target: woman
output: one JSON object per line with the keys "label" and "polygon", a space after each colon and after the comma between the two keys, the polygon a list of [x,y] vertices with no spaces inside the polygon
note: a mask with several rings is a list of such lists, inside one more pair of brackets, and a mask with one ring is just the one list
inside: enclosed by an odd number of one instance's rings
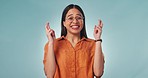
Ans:
{"label": "woman", "polygon": [[61,26],[61,37],[56,39],[55,36],[54,30],[50,28],[49,23],[47,23],[45,27],[46,31],[47,39],[48,37],[48,42],[45,46],[44,51],[45,51],[44,56],[44,61],[43,59],[45,75],[48,77],[46,78],[92,78],[95,76],[99,78],[102,76],[104,68],[104,58],[101,46],[101,41],[102,43],[101,36],[103,24],[101,20],[99,20],[99,25],[94,27],[94,36],[95,40],[87,38],[87,36],[85,28],[85,18],[84,14],[82,10],[78,5],[70,4],[64,10],[62,15]]}

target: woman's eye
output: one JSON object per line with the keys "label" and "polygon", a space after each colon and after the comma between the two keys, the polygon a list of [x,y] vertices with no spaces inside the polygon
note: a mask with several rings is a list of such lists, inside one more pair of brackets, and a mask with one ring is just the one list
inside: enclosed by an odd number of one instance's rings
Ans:
{"label": "woman's eye", "polygon": [[67,18],[70,20],[73,20],[72,16],[71,18]]}
{"label": "woman's eye", "polygon": [[75,18],[80,21],[83,20],[83,19],[84,18],[80,17]]}
{"label": "woman's eye", "polygon": [[79,20],[83,19],[81,17],[77,17],[78,21]]}

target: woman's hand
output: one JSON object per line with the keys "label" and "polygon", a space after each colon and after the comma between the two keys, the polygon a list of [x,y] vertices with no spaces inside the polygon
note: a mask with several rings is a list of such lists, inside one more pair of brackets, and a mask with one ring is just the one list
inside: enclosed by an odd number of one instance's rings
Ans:
{"label": "woman's hand", "polygon": [[53,29],[50,28],[49,22],[47,22],[45,26],[46,32],[47,37],[49,42],[52,43],[53,43],[53,42],[56,37],[55,38],[55,33]]}
{"label": "woman's hand", "polygon": [[97,21],[99,22],[98,26],[95,25],[94,32],[94,37],[96,40],[101,38],[102,30],[103,24],[101,20]]}

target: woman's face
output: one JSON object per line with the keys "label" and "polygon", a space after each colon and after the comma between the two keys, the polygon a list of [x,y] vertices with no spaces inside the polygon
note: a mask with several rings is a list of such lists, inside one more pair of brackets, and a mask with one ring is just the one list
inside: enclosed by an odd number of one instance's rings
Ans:
{"label": "woman's face", "polygon": [[81,29],[82,31],[83,25],[83,17],[80,11],[75,8],[73,8],[69,10],[66,15],[65,20],[64,22],[63,20],[63,25],[66,27],[67,31],[67,33],[76,34],[80,34]]}

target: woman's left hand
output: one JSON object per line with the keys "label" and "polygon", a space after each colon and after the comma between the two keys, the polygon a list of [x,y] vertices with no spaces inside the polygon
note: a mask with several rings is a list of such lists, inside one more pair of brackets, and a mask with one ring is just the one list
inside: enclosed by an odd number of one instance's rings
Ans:
{"label": "woman's left hand", "polygon": [[103,25],[102,21],[100,20],[98,20],[99,24],[97,25],[95,25],[94,30],[94,37],[96,40],[101,38],[102,31]]}

